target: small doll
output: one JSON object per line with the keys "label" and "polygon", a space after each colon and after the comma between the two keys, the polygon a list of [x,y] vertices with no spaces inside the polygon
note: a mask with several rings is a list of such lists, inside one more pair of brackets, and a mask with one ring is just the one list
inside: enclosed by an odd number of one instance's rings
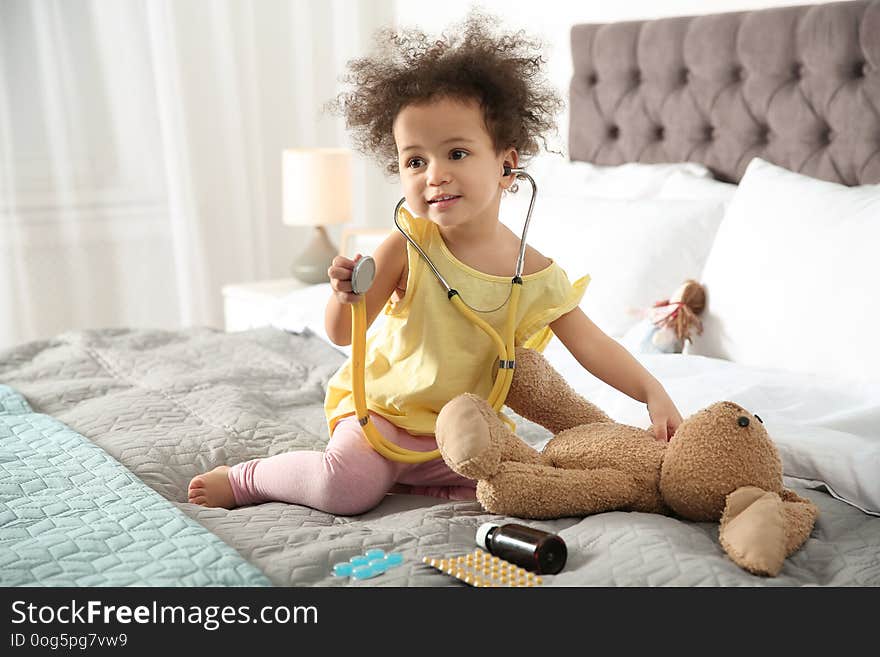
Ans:
{"label": "small doll", "polygon": [[651,308],[637,313],[644,318],[623,336],[622,342],[631,351],[641,353],[681,353],[686,342],[692,341],[692,336],[694,332],[698,335],[702,333],[702,323],[699,317],[705,307],[706,298],[705,289],[696,281],[688,279],[680,286],[670,298],[656,301]]}

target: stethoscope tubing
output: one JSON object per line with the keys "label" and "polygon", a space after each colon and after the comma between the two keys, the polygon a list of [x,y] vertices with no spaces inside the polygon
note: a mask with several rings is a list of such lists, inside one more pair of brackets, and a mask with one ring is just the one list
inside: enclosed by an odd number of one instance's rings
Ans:
{"label": "stethoscope tubing", "polygon": [[[510,169],[510,174],[526,179],[532,184],[532,193],[526,218],[521,237],[521,242],[514,276],[511,281],[511,292],[503,337],[462,300],[460,295],[449,284],[422,248],[405,230],[399,223],[398,217],[405,198],[401,198],[394,209],[394,224],[410,244],[424,259],[436,277],[445,288],[449,299],[461,314],[484,331],[493,340],[499,353],[499,369],[487,402],[498,412],[506,399],[513,376],[515,344],[515,319],[522,283],[526,237],[535,201],[537,186],[533,178],[522,169]],[[419,463],[441,457],[439,449],[424,452],[406,449],[385,439],[371,421],[366,401],[365,388],[365,360],[366,312],[363,295],[352,306],[352,392],[358,419],[367,440],[374,450],[389,460],[407,463]]]}

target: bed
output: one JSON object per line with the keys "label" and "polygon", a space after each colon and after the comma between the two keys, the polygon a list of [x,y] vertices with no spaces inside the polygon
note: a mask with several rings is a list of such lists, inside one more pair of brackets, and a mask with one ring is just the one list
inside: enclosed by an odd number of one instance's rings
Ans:
{"label": "bed", "polygon": [[[819,506],[820,516],[809,539],[775,578],[755,577],[732,564],[718,544],[717,525],[648,514],[617,512],[527,523],[560,534],[569,546],[566,569],[545,579],[544,586],[880,586],[880,382],[873,374],[878,350],[870,342],[876,310],[836,328],[835,349],[810,348],[831,356],[806,358],[803,344],[827,327],[798,331],[786,325],[802,319],[795,305],[762,307],[759,336],[729,299],[730,259],[751,230],[771,225],[801,195],[814,207],[855,208],[846,219],[857,237],[876,235],[876,225],[857,213],[880,203],[880,77],[880,1],[842,3],[604,25],[575,25],[571,31],[574,71],[570,94],[570,161],[538,165],[543,217],[535,216],[535,239],[572,271],[587,264],[596,287],[587,312],[623,342],[632,320],[626,311],[650,301],[688,275],[712,281],[705,335],[684,355],[636,355],[662,381],[685,416],[719,399],[730,399],[762,415],[783,459],[787,485]],[[6,586],[464,586],[420,562],[425,557],[457,555],[473,550],[476,527],[485,522],[518,521],[484,512],[477,503],[394,494],[365,515],[342,517],[279,502],[223,511],[186,503],[189,478],[212,467],[295,449],[320,449],[327,441],[322,405],[326,383],[347,356],[322,334],[322,306],[329,290],[317,285],[280,301],[272,326],[233,334],[199,327],[174,332],[143,329],[76,331],[0,352],[0,584]],[[545,354],[575,388],[620,421],[646,427],[645,408],[589,376],[554,339]],[[373,548],[402,553],[404,564],[370,580],[333,577],[332,565]],[[782,285],[791,264],[775,252],[749,248],[747,263],[763,274],[741,285],[767,285],[778,276],[755,263],[779,266]],[[550,437],[544,429],[515,416],[521,437],[538,446]],[[840,265],[871,276],[878,265],[849,255]],[[601,287],[602,273],[627,260],[627,276]],[[766,187],[793,192],[780,207],[766,203]],[[616,235],[633,235],[636,226],[641,237],[619,252],[609,247]],[[842,292],[871,298],[865,278]],[[568,253],[558,234],[582,236]],[[762,304],[760,288],[749,293],[750,303]],[[797,195],[803,185],[831,185]],[[679,245],[672,259],[662,240]],[[747,223],[729,228],[730,215]],[[745,219],[764,218],[756,228]]]}

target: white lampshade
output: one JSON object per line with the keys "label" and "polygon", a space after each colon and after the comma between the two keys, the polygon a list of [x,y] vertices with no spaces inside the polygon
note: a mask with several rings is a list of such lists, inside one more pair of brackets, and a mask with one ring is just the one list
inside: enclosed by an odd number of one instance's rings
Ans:
{"label": "white lampshade", "polygon": [[293,226],[320,226],[350,222],[352,210],[351,191],[351,150],[338,148],[313,148],[309,149],[287,149],[283,151],[283,170],[282,179],[283,201],[283,223]]}

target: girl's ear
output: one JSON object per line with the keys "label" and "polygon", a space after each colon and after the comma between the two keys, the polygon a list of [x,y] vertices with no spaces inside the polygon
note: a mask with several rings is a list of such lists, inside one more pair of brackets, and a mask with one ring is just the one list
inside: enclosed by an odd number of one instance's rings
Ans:
{"label": "girl's ear", "polygon": [[[503,155],[502,163],[502,167],[517,168],[519,165],[518,151],[514,148],[510,148],[505,151]],[[511,175],[506,175],[506,177],[502,171],[501,184],[502,188],[507,189],[515,182],[515,177]]]}

